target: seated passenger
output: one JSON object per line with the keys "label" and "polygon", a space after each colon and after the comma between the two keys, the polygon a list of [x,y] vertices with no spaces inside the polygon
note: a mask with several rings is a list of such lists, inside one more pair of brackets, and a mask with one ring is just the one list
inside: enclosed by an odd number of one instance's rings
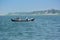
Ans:
{"label": "seated passenger", "polygon": [[26,21],[28,21],[28,18],[26,16]]}

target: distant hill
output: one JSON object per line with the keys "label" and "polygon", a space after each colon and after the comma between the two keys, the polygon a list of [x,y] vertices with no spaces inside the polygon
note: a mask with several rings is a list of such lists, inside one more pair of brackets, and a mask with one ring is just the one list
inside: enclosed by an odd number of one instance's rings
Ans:
{"label": "distant hill", "polygon": [[9,13],[6,15],[60,15],[60,10],[50,9],[52,10],[48,10],[38,11],[26,12],[19,12]]}

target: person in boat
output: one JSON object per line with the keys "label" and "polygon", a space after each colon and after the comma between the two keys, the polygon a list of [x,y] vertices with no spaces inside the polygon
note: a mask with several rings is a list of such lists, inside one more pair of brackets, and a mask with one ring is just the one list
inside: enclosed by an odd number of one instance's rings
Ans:
{"label": "person in boat", "polygon": [[26,16],[26,21],[28,21],[28,18]]}

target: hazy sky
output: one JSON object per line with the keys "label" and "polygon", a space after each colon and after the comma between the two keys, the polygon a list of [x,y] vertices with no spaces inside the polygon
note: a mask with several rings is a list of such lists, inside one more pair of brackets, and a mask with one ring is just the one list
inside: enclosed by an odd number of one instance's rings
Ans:
{"label": "hazy sky", "polygon": [[0,14],[3,14],[1,13],[5,14],[11,12],[23,12],[36,11],[48,9],[60,9],[60,0],[0,0]]}

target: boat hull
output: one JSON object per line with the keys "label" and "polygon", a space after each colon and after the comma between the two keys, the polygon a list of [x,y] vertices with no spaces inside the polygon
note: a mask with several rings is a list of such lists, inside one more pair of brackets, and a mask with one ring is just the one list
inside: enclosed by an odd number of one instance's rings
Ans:
{"label": "boat hull", "polygon": [[16,22],[25,22],[34,21],[34,19],[26,20],[17,20],[11,19],[11,21]]}

